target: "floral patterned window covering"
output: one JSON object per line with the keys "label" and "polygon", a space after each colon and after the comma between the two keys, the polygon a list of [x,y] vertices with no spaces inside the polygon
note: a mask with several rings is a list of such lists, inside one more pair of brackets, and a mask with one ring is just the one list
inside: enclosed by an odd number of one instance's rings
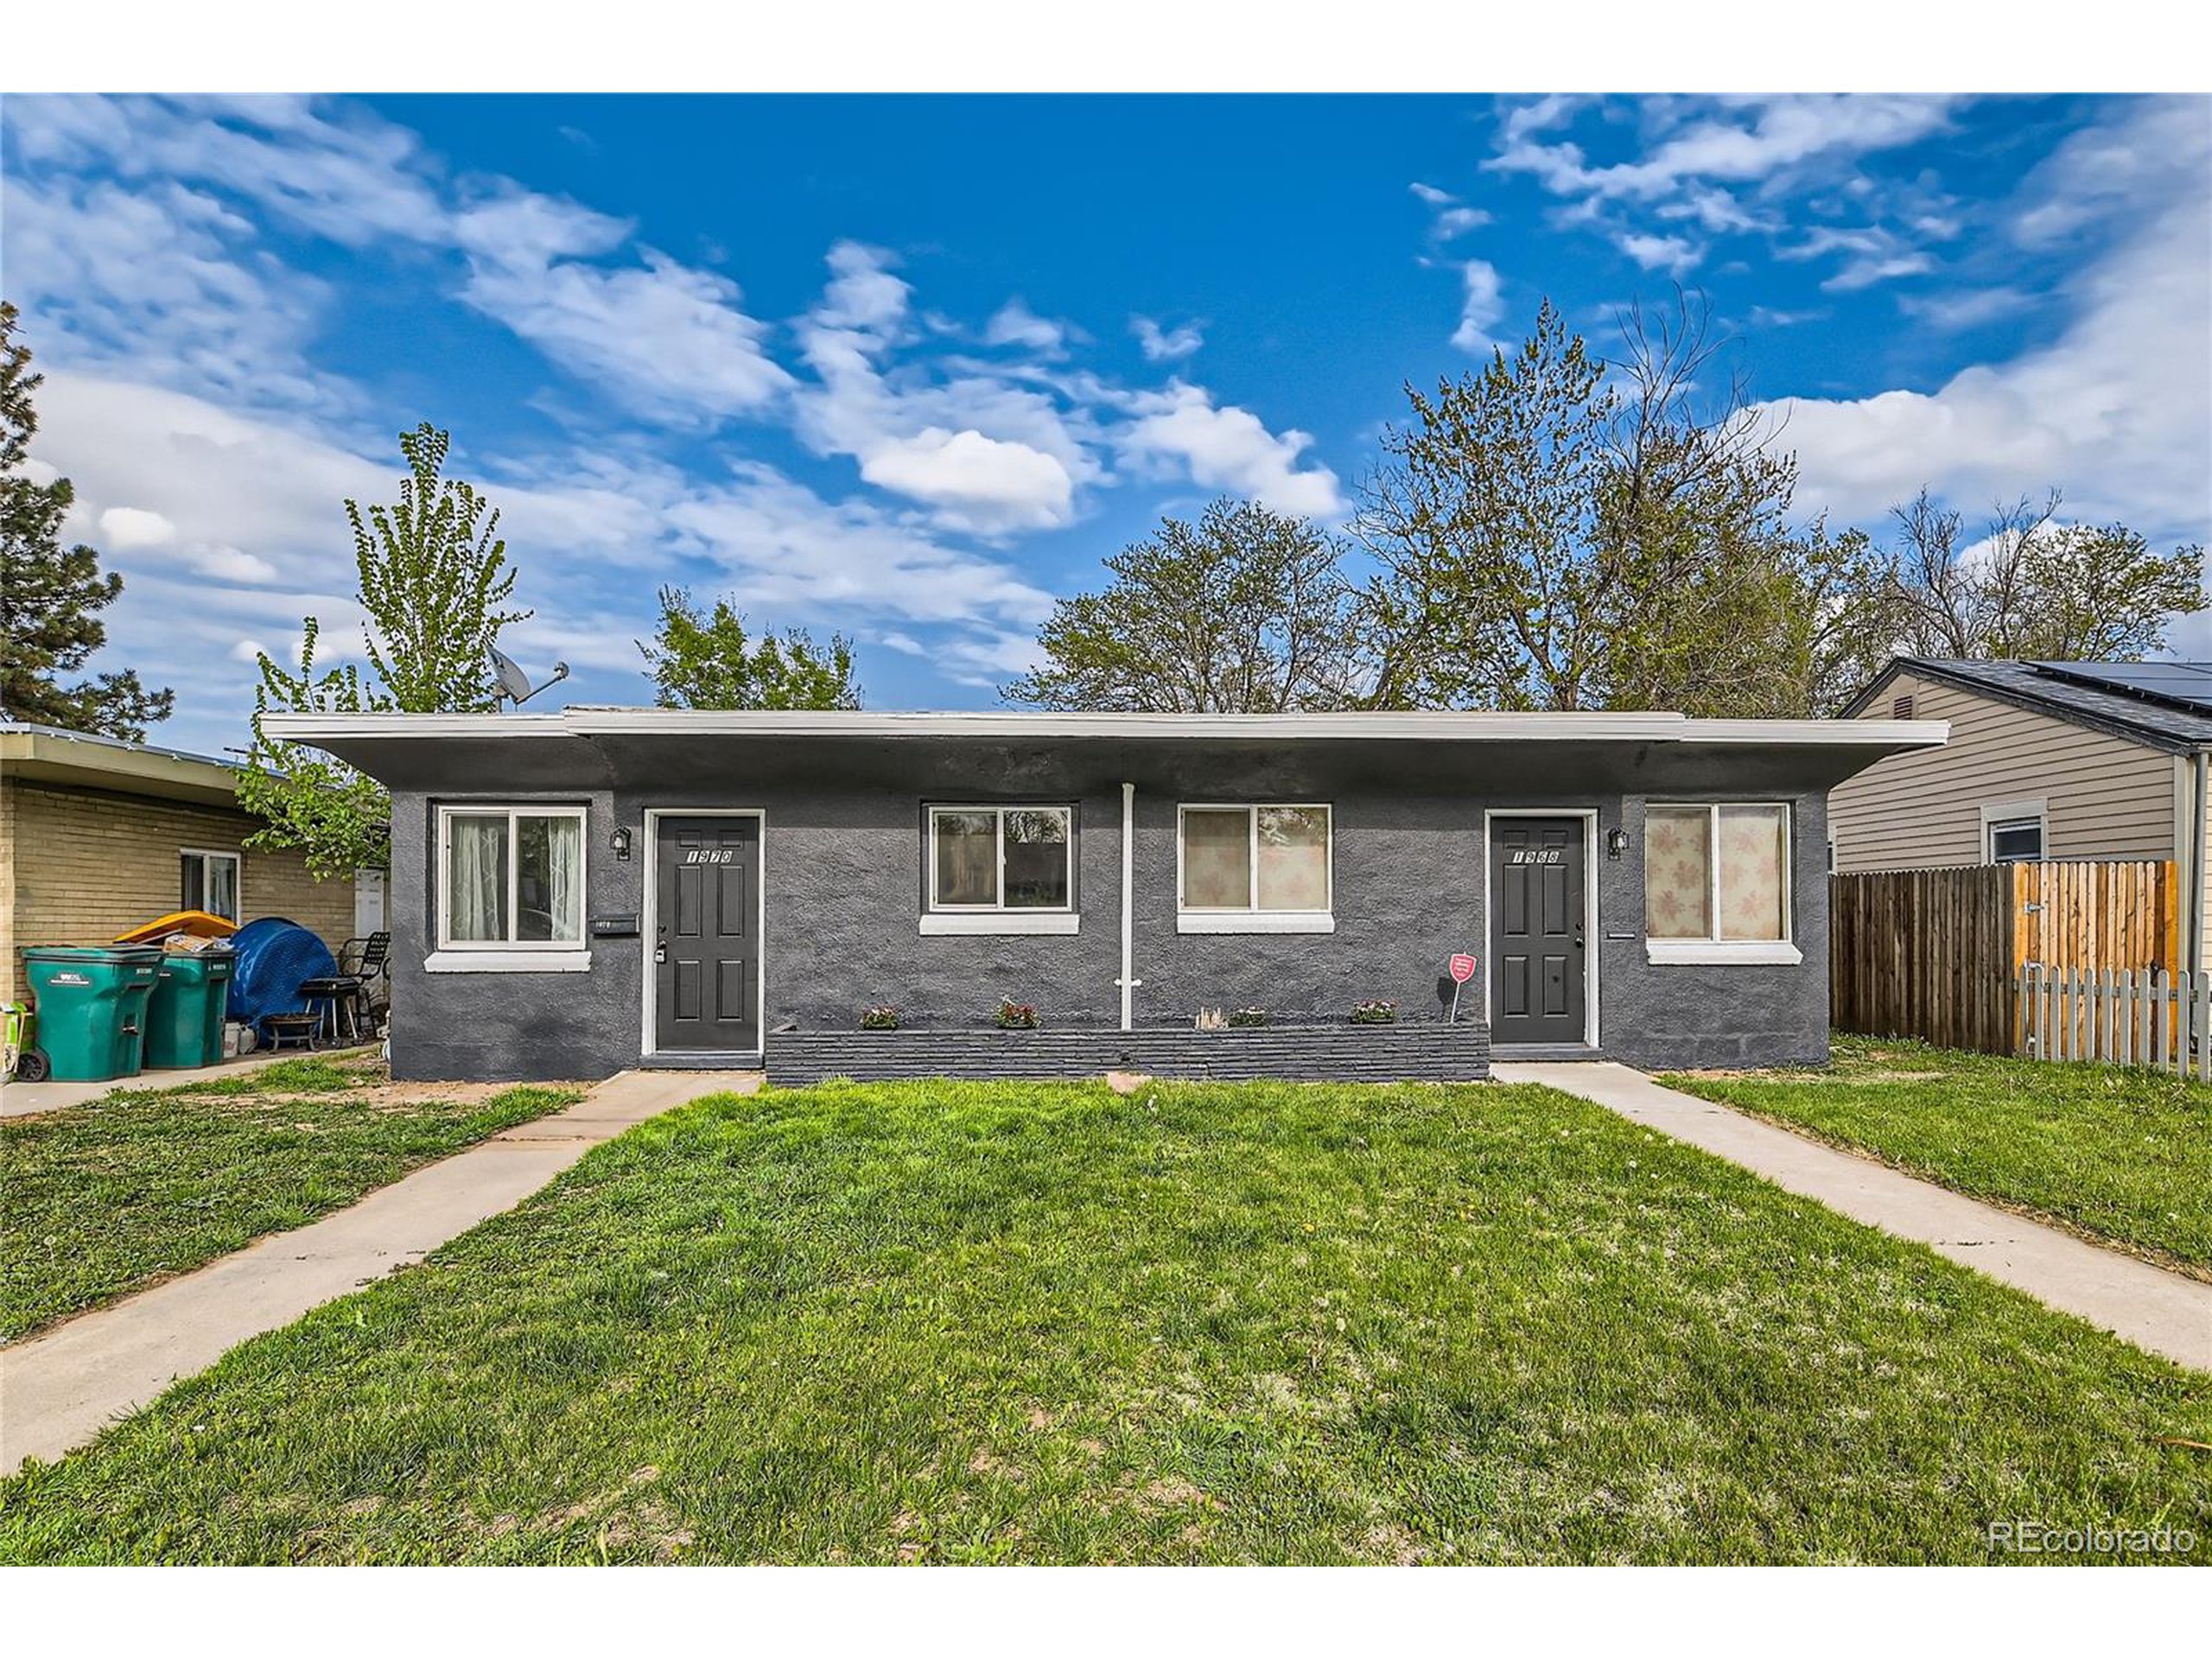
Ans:
{"label": "floral patterned window covering", "polygon": [[1712,806],[1653,805],[1647,810],[1645,836],[1647,932],[1649,938],[1773,942],[1788,938],[1787,808],[1783,805],[1732,804]]}
{"label": "floral patterned window covering", "polygon": [[1325,805],[1185,807],[1181,812],[1182,881],[1180,900],[1183,909],[1321,913],[1331,909],[1331,810]]}

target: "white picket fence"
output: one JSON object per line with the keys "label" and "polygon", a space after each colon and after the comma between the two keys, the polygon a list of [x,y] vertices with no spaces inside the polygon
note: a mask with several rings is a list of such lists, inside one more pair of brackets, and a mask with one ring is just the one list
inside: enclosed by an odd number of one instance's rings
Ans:
{"label": "white picket fence", "polygon": [[2024,1054],[2050,1060],[2088,1060],[2154,1068],[2212,1083],[2212,973],[2169,973],[2163,969],[2090,972],[2031,967],[2018,980]]}

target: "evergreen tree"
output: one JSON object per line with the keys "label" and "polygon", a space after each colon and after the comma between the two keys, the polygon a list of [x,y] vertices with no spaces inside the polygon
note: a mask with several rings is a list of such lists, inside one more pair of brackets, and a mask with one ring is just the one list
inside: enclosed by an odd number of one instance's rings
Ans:
{"label": "evergreen tree", "polygon": [[105,627],[99,614],[124,590],[120,574],[101,571],[99,553],[89,545],[61,546],[61,526],[73,502],[73,487],[66,477],[40,485],[28,474],[28,450],[37,425],[32,395],[43,378],[29,370],[32,353],[15,337],[19,315],[15,306],[0,301],[0,718],[143,741],[148,727],[168,717],[175,697],[169,690],[148,690],[134,669],[105,673],[73,684],[63,684],[105,641]]}

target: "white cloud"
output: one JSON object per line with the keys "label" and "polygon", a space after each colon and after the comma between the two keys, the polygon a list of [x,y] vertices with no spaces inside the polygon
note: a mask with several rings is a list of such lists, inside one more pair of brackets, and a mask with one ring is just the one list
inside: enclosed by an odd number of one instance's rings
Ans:
{"label": "white cloud", "polygon": [[647,248],[643,266],[613,269],[569,261],[522,268],[480,261],[463,293],[471,304],[497,318],[579,378],[599,380],[617,399],[645,413],[671,419],[713,419],[755,410],[788,389],[791,377],[763,350],[764,325],[743,314],[738,286],[718,274],[684,265]]}
{"label": "white cloud", "polygon": [[2037,298],[2012,286],[2002,285],[1986,288],[1968,289],[1934,295],[1907,295],[1897,301],[1900,311],[1947,331],[1972,328],[2034,308]]}
{"label": "white cloud", "polygon": [[894,257],[887,251],[851,240],[834,245],[825,259],[833,275],[812,317],[823,327],[865,334],[886,342],[905,320],[911,290],[908,284],[890,272]]}
{"label": "white cloud", "polygon": [[1018,296],[1001,308],[987,323],[984,336],[985,344],[995,346],[1016,346],[1045,355],[1057,355],[1063,351],[1069,334],[1065,325],[1036,315]]}
{"label": "white cloud", "polygon": [[1484,210],[1466,207],[1453,207],[1443,210],[1437,214],[1432,224],[1432,238],[1438,243],[1448,242],[1491,223],[1492,215]]}
{"label": "white cloud", "polygon": [[1451,340],[1454,347],[1478,355],[1488,355],[1498,344],[1490,332],[1504,315],[1501,294],[1502,280],[1496,268],[1486,261],[1473,258],[1461,264],[1463,293],[1460,321]]}
{"label": "white cloud", "polygon": [[1205,390],[1174,380],[1163,392],[1135,394],[1128,404],[1136,418],[1116,439],[1123,453],[1142,462],[1178,464],[1200,486],[1249,497],[1285,513],[1326,519],[1340,514],[1345,506],[1336,474],[1320,464],[1301,470],[1297,463],[1313,440],[1302,431],[1270,432],[1252,412],[1237,407],[1218,407]]}
{"label": "white cloud", "polygon": [[247,263],[252,228],[211,196],[165,180],[134,187],[10,169],[0,181],[0,220],[5,220],[7,295],[24,309],[27,334],[42,358],[126,367],[132,376],[182,388],[213,389],[245,402],[329,407],[346,400],[308,368],[302,349],[327,296],[319,283],[264,262]]}
{"label": "white cloud", "polygon": [[119,551],[166,544],[175,539],[175,526],[162,514],[143,509],[118,506],[107,509],[99,515],[99,532],[107,545]]}
{"label": "white cloud", "polygon": [[1697,263],[1701,251],[1682,238],[1629,232],[1616,238],[1619,249],[1644,270],[1663,270],[1678,276]]}
{"label": "white cloud", "polygon": [[[1815,161],[1859,156],[1916,142],[1945,129],[1958,99],[1941,97],[1815,94],[1726,100],[1697,118],[1682,120],[1638,160],[1592,167],[1580,146],[1570,142],[1537,143],[1529,135],[1541,128],[1509,118],[1503,130],[1503,145],[1489,164],[1498,170],[1528,172],[1554,194],[1651,201],[1674,195],[1693,182],[1758,183]],[[1548,114],[1564,114],[1566,106],[1549,103]]]}
{"label": "white cloud", "polygon": [[[2066,490],[2069,512],[2087,519],[2123,518],[2151,535],[2201,537],[2212,529],[2206,452],[2212,402],[2204,365],[2212,360],[2212,272],[2203,251],[2212,242],[2212,125],[2201,106],[2177,123],[2173,105],[2132,108],[2108,130],[2082,137],[2081,154],[2105,153],[2116,144],[2161,165],[2135,167],[2129,192],[2105,195],[2093,222],[2098,241],[2111,238],[2109,252],[2086,264],[2062,290],[2074,319],[2054,340],[2005,363],[1970,366],[1933,391],[1894,390],[1857,400],[1789,399],[1786,442],[1800,453],[1806,498],[1849,520],[1869,521],[1928,482],[1947,499],[1971,506],[2055,485]],[[2070,168],[2061,164],[2032,185],[2020,216],[2030,218],[2045,190],[2067,188]]]}
{"label": "white cloud", "polygon": [[1187,323],[1166,330],[1153,318],[1138,315],[1131,319],[1131,328],[1147,362],[1176,362],[1196,353],[1205,344],[1200,324]]}
{"label": "white cloud", "polygon": [[[1774,204],[1815,182],[1835,186],[1863,212],[1888,213],[1926,239],[1944,240],[1959,233],[1948,201],[1920,180],[1879,183],[1854,166],[1859,158],[1923,141],[1948,129],[1961,99],[1944,97],[1817,94],[1710,99],[1648,98],[1637,105],[1642,152],[1620,162],[1594,163],[1580,143],[1562,133],[1581,108],[1577,100],[1549,99],[1508,111],[1487,168],[1528,175],[1565,204],[1552,215],[1556,224],[1597,226],[1641,267],[1681,276],[1706,251],[1685,237],[1656,232],[1647,221],[1695,225],[1711,236],[1780,232],[1787,224]],[[1902,237],[1871,227],[1845,233],[1822,231],[1777,256],[1808,257],[1864,239],[1879,239],[1883,249],[1851,260],[1831,281],[1841,291],[1928,269]]]}
{"label": "white cloud", "polygon": [[1064,524],[1074,516],[1076,488],[1103,476],[1077,422],[1046,393],[1019,383],[997,366],[938,376],[895,369],[893,357],[909,332],[910,286],[890,272],[888,253],[846,242],[828,256],[832,276],[817,304],[798,326],[802,353],[816,379],[797,397],[798,435],[817,454],[850,455],[868,483],[922,503],[946,526],[993,536]]}
{"label": "white cloud", "polygon": [[973,429],[955,432],[931,426],[916,434],[877,445],[861,461],[861,474],[869,483],[931,505],[947,507],[999,527],[1046,527],[1065,522],[1072,514],[1073,484],[1065,467],[1052,456],[1020,442],[991,439]]}
{"label": "white cloud", "polygon": [[217,200],[227,194],[353,250],[377,244],[455,251],[466,262],[461,297],[539,347],[554,365],[608,390],[631,407],[669,419],[708,420],[759,408],[786,390],[790,378],[763,349],[766,326],[744,314],[734,283],[643,247],[633,263],[595,264],[628,242],[626,223],[499,179],[455,186],[439,177],[412,134],[348,105],[324,108],[303,99],[176,100],[18,99],[8,110],[10,136],[41,175],[102,165],[131,185],[63,183],[9,194],[10,270],[27,268],[67,321],[68,296],[97,296],[86,311],[106,313],[118,298],[140,313],[136,339],[174,337],[168,384],[229,385],[254,402],[307,401],[319,391],[296,359],[322,289],[249,247],[255,229]]}
{"label": "white cloud", "polygon": [[910,524],[862,502],[830,503],[793,480],[764,466],[735,467],[732,483],[676,502],[667,511],[668,522],[681,534],[684,551],[716,567],[718,582],[745,601],[787,614],[830,618],[863,615],[931,623],[973,623],[994,618],[1032,626],[1050,612],[1051,597],[998,562],[943,544]]}
{"label": "white cloud", "polygon": [[1433,211],[1430,229],[1431,241],[1441,245],[1491,223],[1493,217],[1488,211],[1466,205],[1460,197],[1427,183],[1416,181],[1408,186],[1414,195]]}
{"label": "white cloud", "polygon": [[1883,255],[1866,255],[1847,262],[1840,270],[1821,282],[1823,291],[1838,292],[1854,291],[1896,278],[1924,274],[1936,268],[1933,256],[1919,251]]}

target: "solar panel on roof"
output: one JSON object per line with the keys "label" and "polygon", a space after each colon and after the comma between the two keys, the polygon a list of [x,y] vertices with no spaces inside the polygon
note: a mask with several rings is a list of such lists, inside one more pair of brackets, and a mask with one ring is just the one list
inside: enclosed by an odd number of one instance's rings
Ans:
{"label": "solar panel on roof", "polygon": [[2031,664],[2038,672],[2108,692],[2201,713],[2212,714],[2212,664],[2177,662],[2114,663],[2037,663]]}

